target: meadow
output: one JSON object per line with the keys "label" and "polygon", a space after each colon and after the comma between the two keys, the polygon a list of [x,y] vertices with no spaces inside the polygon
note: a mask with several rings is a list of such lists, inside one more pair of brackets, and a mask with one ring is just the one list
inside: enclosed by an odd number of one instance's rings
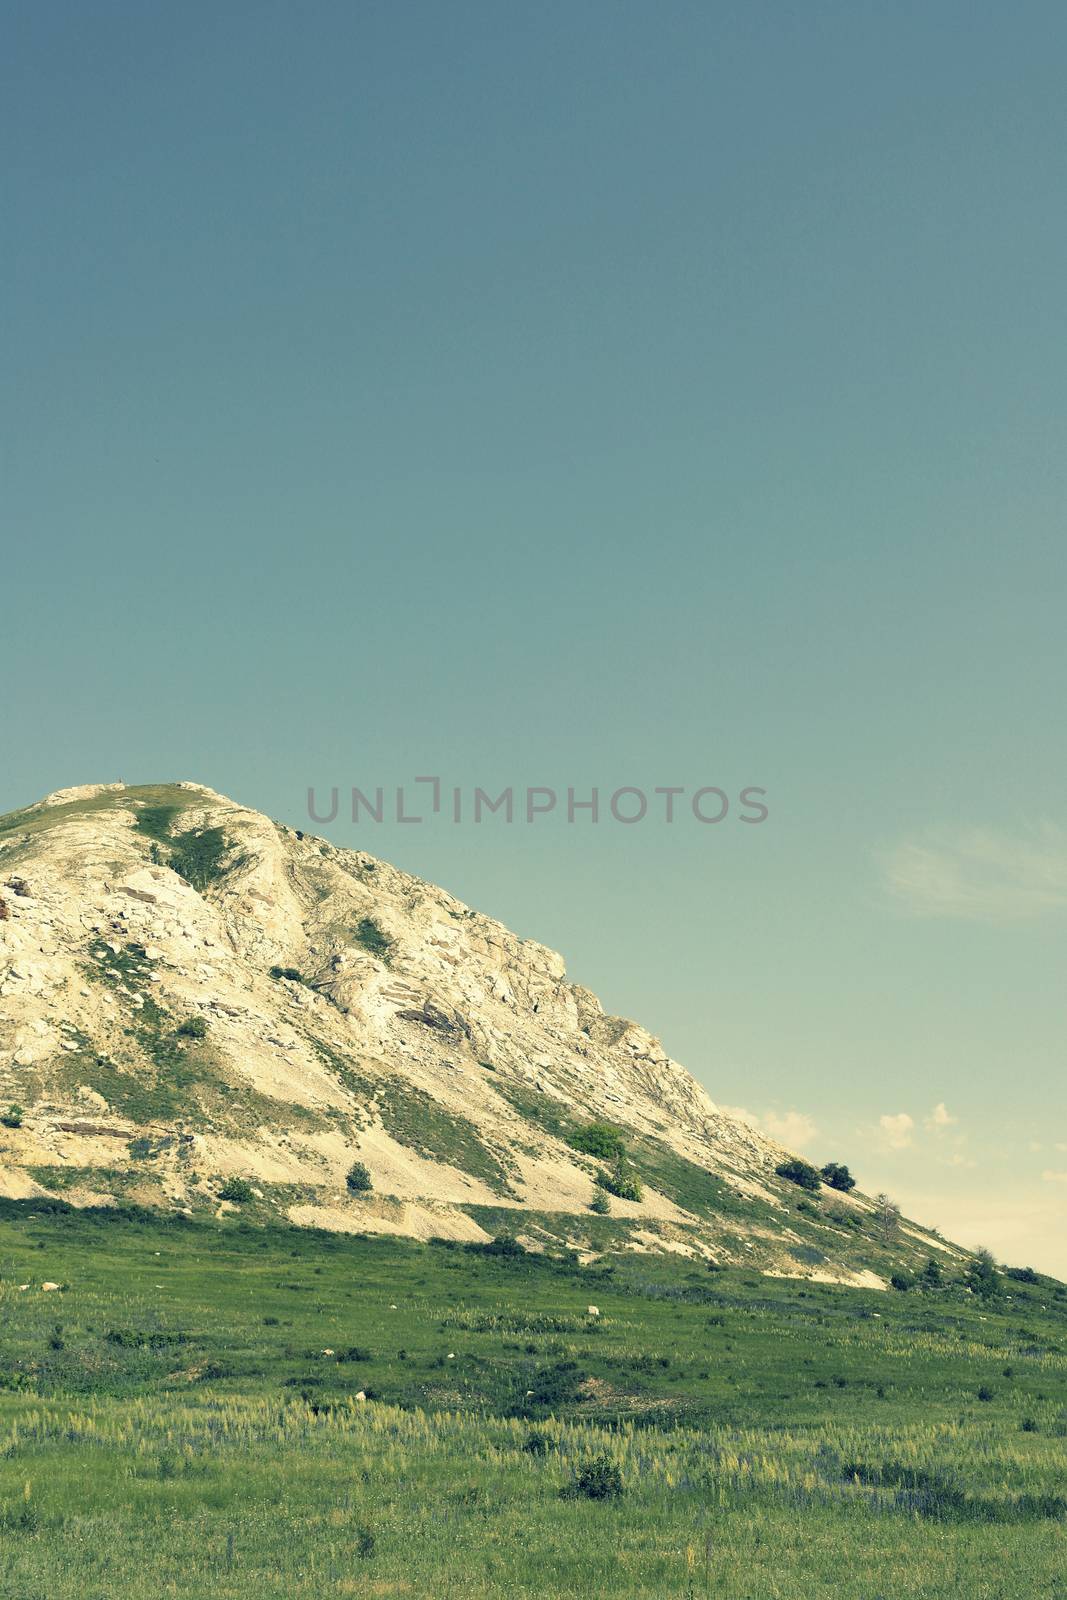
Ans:
{"label": "meadow", "polygon": [[1003,1279],[988,1300],[950,1284],[932,1292],[866,1292],[626,1253],[583,1267],[573,1257],[300,1231],[236,1217],[208,1221],[66,1211],[55,1202],[0,1202],[0,1594],[11,1600],[139,1600],[164,1596],[258,1599],[339,1595],[616,1597],[721,1596],[728,1600],[945,1600],[1067,1596],[1067,1291],[1050,1280]]}

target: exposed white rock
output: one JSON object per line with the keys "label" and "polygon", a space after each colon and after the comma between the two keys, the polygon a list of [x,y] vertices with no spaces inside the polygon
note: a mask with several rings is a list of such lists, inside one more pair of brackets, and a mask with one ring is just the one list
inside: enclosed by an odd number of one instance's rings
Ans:
{"label": "exposed white rock", "polygon": [[[0,923],[0,1100],[28,1107],[33,1131],[22,1129],[7,1172],[41,1192],[19,1164],[38,1170],[62,1159],[103,1173],[130,1164],[149,1199],[215,1207],[216,1179],[239,1174],[296,1223],[482,1242],[489,1236],[466,1208],[477,1204],[569,1216],[580,1251],[598,1163],[569,1147],[556,1128],[602,1119],[708,1171],[757,1206],[770,1199],[782,1147],[718,1109],[697,1082],[635,1021],[605,1014],[595,995],[567,978],[563,957],[388,864],[283,826],[187,780],[162,791],[101,784],[61,790],[0,823],[0,880],[20,882],[16,913]],[[693,1216],[646,1177],[642,1202],[615,1201],[613,1215],[640,1225],[635,1247],[720,1254],[714,1221]],[[781,1271],[772,1239],[753,1228],[745,1247]],[[370,1169],[373,1189],[353,1195],[344,1180],[356,1158]],[[160,832],[159,806],[175,808],[171,836]],[[733,1215],[720,1231],[737,1240],[745,1225]]]}

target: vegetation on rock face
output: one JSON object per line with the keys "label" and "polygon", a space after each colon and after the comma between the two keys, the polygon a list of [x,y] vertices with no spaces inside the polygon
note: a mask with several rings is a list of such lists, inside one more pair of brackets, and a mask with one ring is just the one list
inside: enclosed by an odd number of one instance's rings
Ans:
{"label": "vegetation on rock face", "polygon": [[208,1032],[208,1024],[203,1017],[198,1015],[185,1019],[175,1030],[178,1037],[200,1041],[206,1039]]}
{"label": "vegetation on rock face", "polygon": [[219,1191],[219,1198],[232,1203],[243,1204],[250,1202],[254,1197],[254,1192],[248,1181],[238,1176],[232,1176],[225,1181]]}
{"label": "vegetation on rock face", "polygon": [[393,941],[389,939],[373,919],[365,918],[359,922],[355,931],[356,940],[368,953],[387,964],[392,950]]}
{"label": "vegetation on rock face", "polygon": [[222,827],[191,829],[174,833],[174,824],[185,808],[184,804],[174,802],[140,806],[135,813],[135,826],[153,841],[152,860],[169,867],[201,893],[222,877],[224,860],[230,848]]}
{"label": "vegetation on rock face", "polygon": [[608,1161],[619,1161],[627,1155],[625,1142],[619,1130],[609,1124],[593,1122],[577,1128],[568,1135],[568,1142],[574,1150]]}
{"label": "vegetation on rock face", "polygon": [[821,1186],[820,1174],[814,1166],[800,1158],[791,1158],[778,1164],[775,1169],[778,1175],[809,1191],[818,1191]]}
{"label": "vegetation on rock face", "polygon": [[373,1187],[372,1177],[367,1166],[362,1161],[355,1161],[350,1167],[346,1176],[346,1183],[349,1190],[355,1193],[369,1192]]}
{"label": "vegetation on rock face", "polygon": [[635,1172],[625,1161],[620,1159],[608,1172],[599,1172],[596,1176],[595,1182],[615,1197],[634,1202],[641,1202],[643,1192],[641,1183]]}
{"label": "vegetation on rock face", "polygon": [[24,1115],[24,1110],[19,1104],[11,1103],[6,1113],[0,1116],[0,1123],[7,1128],[16,1129],[22,1126]]}
{"label": "vegetation on rock face", "polygon": [[843,1192],[848,1192],[855,1188],[856,1180],[852,1175],[848,1167],[840,1163],[830,1162],[823,1166],[821,1170],[821,1176],[823,1180],[830,1188]]}

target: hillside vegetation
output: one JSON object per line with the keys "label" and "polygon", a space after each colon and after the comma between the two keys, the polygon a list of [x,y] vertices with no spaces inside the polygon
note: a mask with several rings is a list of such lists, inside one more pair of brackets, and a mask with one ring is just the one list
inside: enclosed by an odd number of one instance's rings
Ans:
{"label": "hillside vegetation", "polygon": [[584,1267],[566,1252],[531,1257],[505,1238],[486,1245],[336,1235],[226,1217],[205,1222],[128,1211],[71,1211],[42,1200],[4,1203],[0,1231],[0,1593],[23,1600],[148,1600],[163,1595],[273,1600],[293,1596],[722,1596],[729,1600],[950,1600],[1061,1594],[1067,1423],[1067,1290],[1047,1279],[996,1275],[985,1296],[956,1281],[892,1294],[790,1282],[627,1251]]}

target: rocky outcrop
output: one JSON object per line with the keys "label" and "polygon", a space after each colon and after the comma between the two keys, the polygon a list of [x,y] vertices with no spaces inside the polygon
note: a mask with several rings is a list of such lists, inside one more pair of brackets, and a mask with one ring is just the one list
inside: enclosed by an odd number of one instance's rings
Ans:
{"label": "rocky outcrop", "polygon": [[[111,783],[64,789],[0,823],[0,1098],[24,1108],[0,1137],[0,1173],[26,1172],[66,1193],[75,1177],[99,1191],[191,1209],[208,1202],[219,1179],[236,1172],[261,1186],[265,1202],[299,1220],[332,1219],[328,1224],[478,1238],[478,1205],[573,1218],[577,1242],[602,1164],[572,1148],[567,1136],[588,1120],[609,1121],[650,1154],[642,1201],[612,1200],[617,1219],[637,1218],[673,1248],[728,1255],[746,1224],[698,1212],[669,1172],[704,1173],[738,1199],[775,1207],[773,1170],[784,1152],[753,1129],[721,1113],[694,1079],[638,1023],[605,1014],[593,993],[568,980],[562,957],[389,864],[286,828],[195,783],[131,788]],[[345,1176],[356,1157],[371,1169],[375,1207],[348,1189]]]}

